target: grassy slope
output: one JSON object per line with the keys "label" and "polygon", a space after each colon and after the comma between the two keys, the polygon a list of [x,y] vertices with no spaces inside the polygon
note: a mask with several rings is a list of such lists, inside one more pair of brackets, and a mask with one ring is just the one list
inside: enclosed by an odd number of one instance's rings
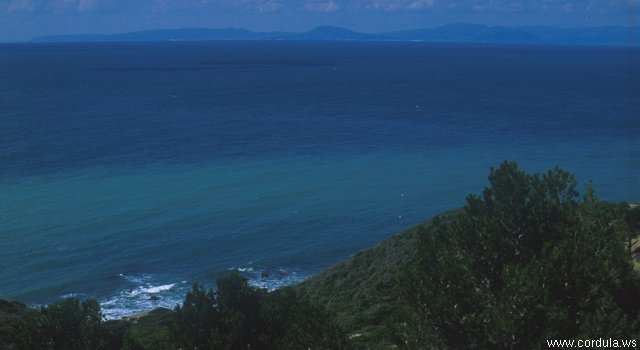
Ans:
{"label": "grassy slope", "polygon": [[[388,348],[391,344],[387,343],[386,323],[390,322],[394,312],[405,307],[400,278],[401,274],[417,257],[417,245],[420,234],[433,230],[434,224],[432,220],[392,237],[373,248],[361,252],[314,277],[309,278],[296,287],[313,301],[321,304],[336,315],[339,325],[351,334],[351,338],[356,347],[365,349]],[[440,216],[441,220],[453,216],[456,212],[449,212]]]}

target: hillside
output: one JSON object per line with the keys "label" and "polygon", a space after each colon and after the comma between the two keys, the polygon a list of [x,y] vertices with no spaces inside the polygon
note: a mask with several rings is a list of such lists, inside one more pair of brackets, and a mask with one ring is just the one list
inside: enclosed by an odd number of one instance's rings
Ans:
{"label": "hillside", "polygon": [[[432,220],[392,237],[373,248],[359,252],[350,258],[319,274],[306,280],[295,288],[315,302],[319,303],[335,314],[338,324],[348,332],[353,343],[366,345],[369,349],[374,344],[383,348],[389,345],[384,339],[388,337],[388,317],[407,306],[402,297],[403,292],[401,280],[406,269],[418,261],[419,236],[434,229],[434,221]],[[446,217],[456,214],[452,213],[442,215]]]}
{"label": "hillside", "polygon": [[[405,348],[539,348],[543,339],[590,334],[593,338],[600,333],[632,334],[639,331],[638,310],[640,295],[639,271],[640,245],[637,238],[640,233],[640,211],[637,206],[598,201],[590,188],[581,203],[571,175],[556,169],[544,175],[526,175],[507,163],[491,173],[492,187],[486,188],[482,197],[470,196],[466,208],[440,215],[426,223],[393,237],[374,248],[361,252],[297,286],[303,293],[335,314],[338,324],[347,331],[354,346],[359,349],[385,349],[406,344]],[[604,307],[609,308],[604,314],[584,316],[589,313]],[[619,286],[606,291],[601,284],[606,282]],[[618,314],[619,320],[606,318]]]}
{"label": "hillside", "polygon": [[[384,349],[393,348],[394,344],[390,341],[393,337],[389,329],[398,320],[395,316],[411,306],[406,299],[402,277],[407,270],[418,262],[420,236],[433,234],[443,222],[454,220],[460,214],[459,210],[439,215],[437,219],[433,219],[392,237],[373,248],[362,251],[315,276],[311,277],[295,287],[314,301],[319,303],[335,314],[339,325],[347,331],[352,342],[359,349]],[[632,239],[632,256],[636,273],[640,274],[640,241],[639,232],[635,231],[636,238]]]}

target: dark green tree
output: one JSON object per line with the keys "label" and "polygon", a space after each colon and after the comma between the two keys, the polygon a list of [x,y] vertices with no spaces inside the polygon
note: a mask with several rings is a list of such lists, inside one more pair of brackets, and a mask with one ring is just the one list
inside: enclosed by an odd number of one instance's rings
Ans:
{"label": "dark green tree", "polygon": [[286,287],[267,294],[261,304],[261,318],[266,327],[261,335],[263,339],[262,344],[268,345],[267,349],[281,349],[285,350],[308,349],[351,349],[344,332],[336,324],[332,317],[320,306],[310,302],[302,296],[293,287]]}
{"label": "dark green tree", "polygon": [[182,306],[176,306],[175,311],[175,321],[170,325],[170,330],[173,340],[178,344],[185,349],[212,349],[215,335],[213,330],[217,328],[218,317],[219,312],[216,306],[216,294],[211,290],[207,291],[197,284],[194,284],[191,291],[187,293]]}
{"label": "dark green tree", "polygon": [[439,224],[437,231],[421,236],[421,252],[419,262],[409,271],[405,280],[408,301],[412,305],[414,325],[400,339],[399,344],[420,343],[420,339],[438,340],[451,348],[541,348],[546,346],[545,339],[591,337],[631,337],[638,332],[638,311],[640,307],[640,285],[625,248],[625,223],[615,205],[599,201],[590,190],[585,198],[580,198],[573,175],[557,168],[542,175],[524,173],[512,162],[505,162],[497,169],[492,169],[489,176],[490,185],[480,196],[470,195],[463,210],[451,220]]}
{"label": "dark green tree", "polygon": [[19,349],[85,350],[90,349],[121,349],[125,346],[122,341],[124,332],[122,329],[106,327],[100,309],[99,303],[94,300],[81,301],[74,298],[69,298],[51,304],[16,321],[12,326],[10,333],[10,341]]}
{"label": "dark green tree", "polygon": [[174,324],[170,327],[173,340],[182,349],[248,350],[253,349],[267,350],[272,349],[347,349],[348,344],[345,334],[337,327],[329,315],[320,307],[312,304],[302,298],[291,288],[286,288],[269,293],[265,290],[250,286],[244,277],[237,272],[233,272],[217,280],[217,291],[205,291],[202,287],[194,285],[192,290],[188,293],[182,306],[176,306],[176,315]]}
{"label": "dark green tree", "polygon": [[634,252],[632,249],[633,240],[638,238],[640,234],[640,206],[634,205],[625,204],[625,208],[624,213],[625,215],[624,219],[627,226],[627,246],[629,253],[633,256]]}
{"label": "dark green tree", "polygon": [[264,322],[260,316],[260,305],[263,298],[266,293],[266,290],[253,287],[248,284],[246,279],[235,271],[225,277],[218,279],[217,284],[218,288],[216,296],[217,308],[219,312],[218,326],[215,330],[216,335],[215,340],[215,349],[254,349],[265,348],[267,345],[260,342],[260,334],[265,330],[265,326]]}

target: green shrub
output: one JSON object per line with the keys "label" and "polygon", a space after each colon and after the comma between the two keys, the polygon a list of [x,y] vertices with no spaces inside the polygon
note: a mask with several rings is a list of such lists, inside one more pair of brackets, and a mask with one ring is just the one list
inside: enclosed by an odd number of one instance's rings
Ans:
{"label": "green shrub", "polygon": [[269,293],[265,290],[252,287],[237,271],[217,280],[218,291],[206,291],[196,284],[187,295],[182,306],[177,306],[175,321],[171,328],[172,339],[183,349],[265,349],[346,349],[348,344],[345,334],[337,327],[323,309],[304,300],[291,288],[285,288]]}
{"label": "green shrub", "polygon": [[101,313],[99,304],[94,300],[81,301],[74,298],[69,298],[49,305],[14,322],[11,328],[9,338],[16,348],[28,350],[39,349],[65,350],[108,349],[123,349],[123,329],[106,327]]}
{"label": "green shrub", "polygon": [[545,339],[572,338],[634,338],[639,334],[640,284],[625,245],[626,220],[624,212],[617,206],[597,200],[590,189],[584,198],[580,198],[573,175],[556,168],[543,175],[529,175],[517,169],[516,163],[504,163],[497,169],[492,169],[489,178],[490,183],[481,196],[469,196],[463,213],[451,222],[439,225],[437,230],[422,235],[419,261],[405,277],[407,298],[412,306],[411,325],[399,338],[398,345],[413,344],[435,339],[452,348],[546,348]]}

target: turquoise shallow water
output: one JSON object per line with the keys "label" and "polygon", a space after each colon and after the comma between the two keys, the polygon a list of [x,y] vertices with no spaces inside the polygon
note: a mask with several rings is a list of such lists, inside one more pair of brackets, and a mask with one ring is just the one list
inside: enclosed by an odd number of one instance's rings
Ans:
{"label": "turquoise shallow water", "polygon": [[481,192],[490,167],[512,158],[528,171],[543,171],[558,165],[574,173],[583,184],[592,179],[601,198],[640,202],[639,103],[635,87],[638,50],[608,48],[519,47],[377,43],[196,43],[188,44],[21,45],[0,47],[0,141],[0,194],[0,295],[40,304],[71,295],[99,298],[108,317],[118,317],[157,306],[173,307],[193,281],[211,285],[217,276],[231,269],[239,269],[255,284],[271,289],[297,281],[440,212],[463,205],[466,194]]}

